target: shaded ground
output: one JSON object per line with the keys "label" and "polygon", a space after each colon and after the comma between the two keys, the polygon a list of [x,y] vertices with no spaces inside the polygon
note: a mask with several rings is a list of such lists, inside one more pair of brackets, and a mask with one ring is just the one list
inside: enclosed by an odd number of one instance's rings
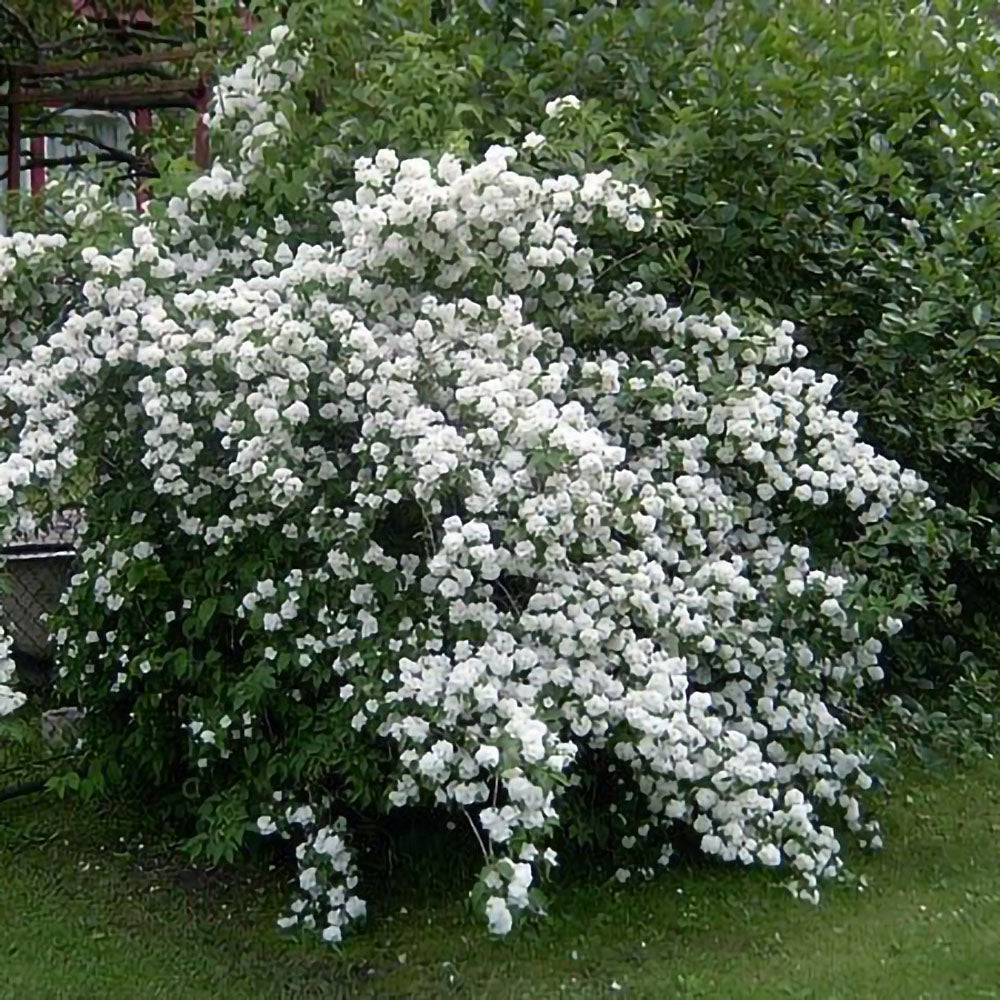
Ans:
{"label": "shaded ground", "polygon": [[556,888],[550,919],[504,943],[490,940],[460,902],[468,857],[445,844],[404,837],[396,845],[392,883],[370,894],[371,923],[340,953],[277,933],[273,923],[285,894],[277,871],[262,889],[240,875],[191,872],[178,859],[140,847],[133,833],[126,834],[129,849],[109,850],[124,830],[123,820],[39,797],[0,804],[0,1000],[309,1000],[313,998],[532,1000],[620,997],[636,1000],[1000,1000],[1000,763],[988,759],[959,773],[911,776],[885,807],[888,849],[853,866],[871,882],[868,890],[831,889],[818,909],[792,900],[768,873],[699,865],[670,872],[654,883],[613,892],[594,877],[572,889]]}

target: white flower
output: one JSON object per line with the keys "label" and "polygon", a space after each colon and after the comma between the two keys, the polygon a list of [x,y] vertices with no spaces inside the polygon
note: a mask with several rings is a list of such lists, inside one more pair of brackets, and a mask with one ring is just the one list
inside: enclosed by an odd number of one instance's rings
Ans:
{"label": "white flower", "polygon": [[480,767],[487,768],[495,768],[499,763],[500,757],[499,748],[492,746],[482,746],[476,751],[475,758],[476,762]]}
{"label": "white flower", "polygon": [[497,896],[490,896],[485,905],[485,914],[487,918],[489,931],[497,935],[505,935],[511,931],[513,920],[505,898]]}
{"label": "white flower", "polygon": [[781,854],[777,847],[773,844],[765,844],[758,852],[758,860],[763,864],[767,866],[776,866],[780,864],[781,860]]}
{"label": "white flower", "polygon": [[581,106],[580,100],[576,97],[572,95],[568,95],[549,101],[545,107],[545,113],[548,118],[555,118],[560,117],[567,109],[579,110]]}

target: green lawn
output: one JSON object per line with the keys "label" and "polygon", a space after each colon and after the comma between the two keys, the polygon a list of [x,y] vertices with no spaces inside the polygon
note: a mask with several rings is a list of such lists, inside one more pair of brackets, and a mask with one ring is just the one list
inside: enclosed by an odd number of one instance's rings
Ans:
{"label": "green lawn", "polygon": [[681,867],[653,883],[612,893],[596,880],[554,893],[552,918],[504,943],[489,940],[458,899],[467,858],[409,836],[398,840],[392,892],[384,884],[371,893],[371,924],[340,953],[278,934],[272,922],[284,894],[277,875],[266,888],[253,888],[239,875],[214,876],[187,870],[168,855],[129,844],[128,850],[101,849],[123,832],[122,822],[41,798],[0,804],[0,999],[5,1000],[306,1000],[310,998],[471,998],[475,1000],[624,997],[648,1000],[779,1000],[1000,1000],[1000,766],[988,759],[963,771],[933,776],[913,774],[885,807],[888,849],[855,865],[871,882],[865,893],[832,888],[818,909],[790,899],[769,874],[709,866]]}

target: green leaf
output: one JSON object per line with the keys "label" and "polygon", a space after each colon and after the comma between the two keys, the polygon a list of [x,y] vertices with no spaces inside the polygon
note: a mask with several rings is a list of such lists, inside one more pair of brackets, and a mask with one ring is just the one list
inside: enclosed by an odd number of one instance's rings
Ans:
{"label": "green leaf", "polygon": [[214,597],[210,597],[203,600],[199,606],[197,614],[197,619],[200,626],[204,629],[208,624],[214,615],[218,606],[218,600]]}

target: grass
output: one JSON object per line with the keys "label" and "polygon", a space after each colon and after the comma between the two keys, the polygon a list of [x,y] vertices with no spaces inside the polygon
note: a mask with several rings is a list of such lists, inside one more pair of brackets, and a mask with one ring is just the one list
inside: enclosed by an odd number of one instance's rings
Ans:
{"label": "grass", "polygon": [[490,941],[459,899],[469,856],[415,835],[398,838],[394,873],[371,893],[371,924],[341,952],[278,934],[272,923],[285,892],[277,872],[265,879],[191,871],[165,852],[138,846],[123,817],[97,815],[85,807],[36,798],[0,805],[0,1000],[339,1000],[438,1000],[542,1000],[622,997],[644,1000],[1000,1000],[1000,767],[993,759],[952,772],[914,773],[885,806],[888,848],[880,855],[855,859],[854,868],[871,882],[866,892],[832,887],[818,908],[792,900],[768,873],[701,864],[678,868],[652,883],[613,892],[592,875],[554,892],[552,917],[504,942]]}

